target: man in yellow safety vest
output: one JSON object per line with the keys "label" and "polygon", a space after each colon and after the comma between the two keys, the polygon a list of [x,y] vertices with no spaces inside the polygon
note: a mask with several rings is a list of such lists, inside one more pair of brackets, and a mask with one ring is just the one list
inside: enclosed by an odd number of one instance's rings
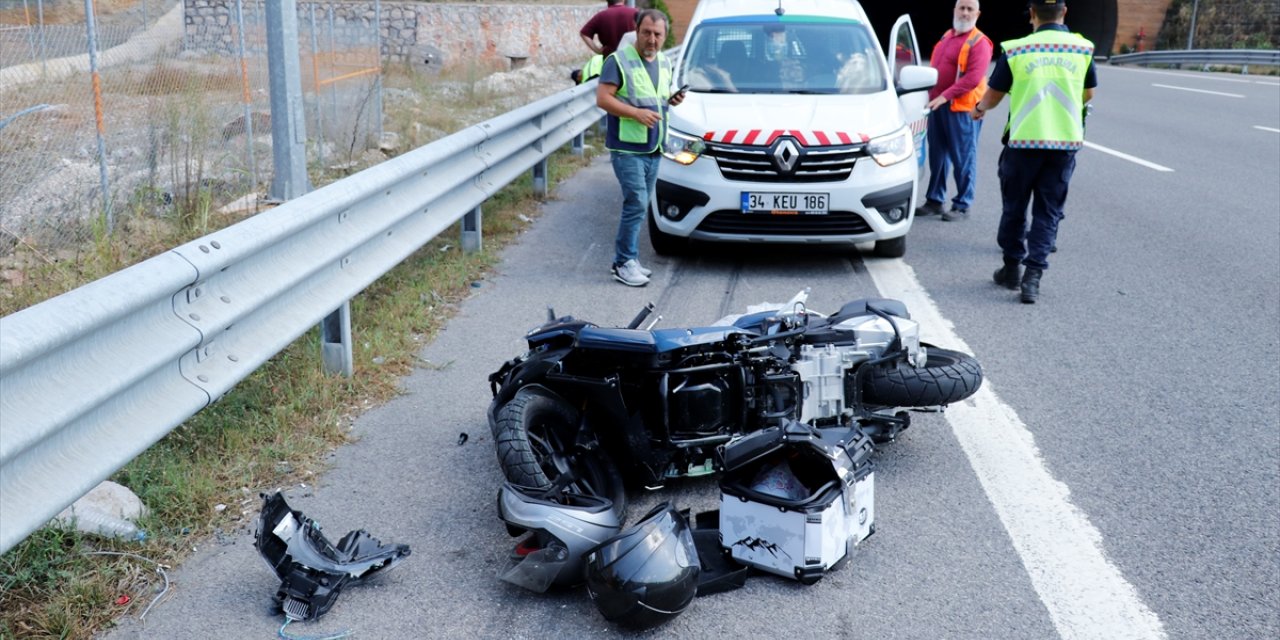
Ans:
{"label": "man in yellow safety vest", "polygon": [[622,189],[623,200],[620,221],[615,243],[615,256],[611,269],[614,279],[628,286],[639,287],[647,285],[651,272],[639,263],[638,242],[640,228],[655,190],[660,157],[666,138],[667,107],[681,104],[684,94],[672,90],[673,73],[672,62],[660,51],[668,29],[667,17],[659,10],[645,9],[637,14],[636,40],[634,44],[621,44],[618,50],[605,58],[596,92],[597,106],[606,112],[606,147],[610,152],[613,169]]}
{"label": "man in yellow safety vest", "polygon": [[[1075,152],[1083,145],[1085,105],[1092,99],[1097,82],[1093,63],[1094,43],[1069,31],[1064,24],[1067,0],[1030,0],[1032,35],[1002,43],[1003,55],[997,61],[989,82],[989,91],[970,113],[976,121],[1009,94],[1010,111],[1003,138],[1005,147],[998,160],[1003,209],[996,240],[1003,253],[1004,266],[994,273],[996,284],[1019,291],[1022,303],[1035,303],[1039,297],[1042,274],[1048,267],[1048,255],[1055,250],[1057,232],[1075,163]],[[1027,223],[1027,208],[1034,194],[1029,229]]]}

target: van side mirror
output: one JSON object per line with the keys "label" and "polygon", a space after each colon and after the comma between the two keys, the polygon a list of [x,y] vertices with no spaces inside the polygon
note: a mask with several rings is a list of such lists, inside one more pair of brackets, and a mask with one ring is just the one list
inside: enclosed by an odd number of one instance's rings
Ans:
{"label": "van side mirror", "polygon": [[896,89],[898,95],[929,89],[937,83],[937,70],[931,67],[919,65],[908,65],[901,68]]}

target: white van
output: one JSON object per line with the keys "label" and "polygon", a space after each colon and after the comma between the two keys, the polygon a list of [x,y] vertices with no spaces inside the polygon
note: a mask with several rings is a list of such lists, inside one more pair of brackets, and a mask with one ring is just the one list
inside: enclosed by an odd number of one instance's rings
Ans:
{"label": "white van", "polygon": [[670,111],[669,136],[649,217],[650,240],[658,254],[683,252],[689,240],[755,243],[857,243],[874,241],[876,256],[903,256],[917,201],[917,179],[922,165],[928,89],[936,83],[936,70],[920,64],[920,50],[908,15],[894,24],[887,47],[882,49],[862,7],[854,0],[700,0],[677,61],[677,85],[689,87],[683,103]]}

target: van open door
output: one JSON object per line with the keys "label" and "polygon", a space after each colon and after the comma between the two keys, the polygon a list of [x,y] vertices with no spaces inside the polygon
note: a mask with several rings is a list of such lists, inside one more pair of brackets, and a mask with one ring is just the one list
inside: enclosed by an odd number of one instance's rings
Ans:
{"label": "van open door", "polygon": [[909,15],[904,14],[895,22],[887,40],[887,60],[903,114],[913,134],[918,165],[923,167],[925,158],[924,146],[928,120],[925,108],[928,102],[928,90],[937,82],[937,71],[927,66],[927,61],[922,66],[922,54]]}

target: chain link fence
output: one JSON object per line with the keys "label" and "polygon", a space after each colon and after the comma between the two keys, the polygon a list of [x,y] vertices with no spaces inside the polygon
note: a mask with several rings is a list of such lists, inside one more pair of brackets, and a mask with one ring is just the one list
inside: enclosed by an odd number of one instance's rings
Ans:
{"label": "chain link fence", "polygon": [[[217,215],[219,210],[256,212],[261,190],[271,183],[271,126],[265,3],[247,0],[0,0],[0,262],[0,273],[21,271],[24,261],[54,262],[73,258],[89,241],[111,234],[121,222],[166,224],[201,233],[234,221]],[[298,3],[297,27],[308,140],[308,158],[322,168],[349,165],[378,140],[381,129],[380,3]]]}
{"label": "chain link fence", "polygon": [[1159,49],[1280,49],[1280,2],[1252,0],[1173,0],[1170,4],[1157,43]]}

